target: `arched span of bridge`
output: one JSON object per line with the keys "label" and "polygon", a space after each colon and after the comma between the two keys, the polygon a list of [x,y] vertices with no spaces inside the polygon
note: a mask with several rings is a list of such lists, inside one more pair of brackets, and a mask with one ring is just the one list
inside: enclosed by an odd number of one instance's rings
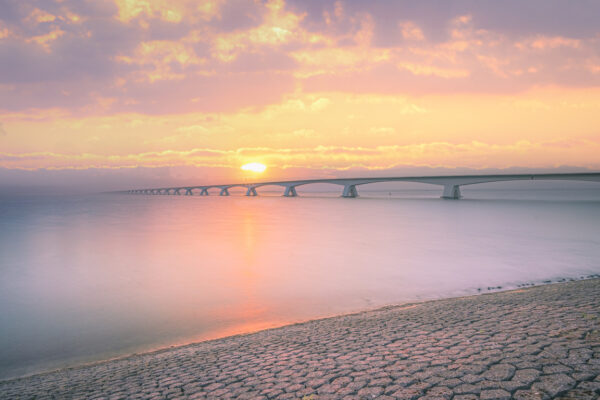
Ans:
{"label": "arched span of bridge", "polygon": [[[284,192],[283,196],[288,197],[297,197],[298,195],[296,187],[310,184],[319,183],[336,184],[327,180],[320,181],[312,180],[310,181],[300,181],[278,182],[270,182],[254,184],[247,184],[248,192],[252,192],[256,193],[256,189],[260,187],[271,186],[276,186],[284,188]],[[257,195],[255,194],[247,194],[248,195]]]}
{"label": "arched span of bridge", "polygon": [[600,182],[600,173],[565,173],[561,174],[534,174],[478,175],[434,176],[412,177],[348,178],[320,179],[271,182],[242,183],[223,185],[210,185],[202,186],[142,189],[131,191],[125,191],[125,193],[164,194],[178,194],[192,195],[194,189],[200,189],[200,195],[209,195],[208,189],[218,188],[220,196],[228,196],[230,188],[239,187],[246,188],[246,196],[256,196],[258,188],[266,186],[278,186],[284,188],[284,196],[289,197],[297,196],[296,188],[304,185],[320,183],[328,183],[343,186],[342,197],[352,198],[358,196],[357,186],[373,183],[390,182],[415,182],[443,186],[442,198],[451,199],[457,199],[461,198],[460,186],[503,181],[532,180],[560,180]]}

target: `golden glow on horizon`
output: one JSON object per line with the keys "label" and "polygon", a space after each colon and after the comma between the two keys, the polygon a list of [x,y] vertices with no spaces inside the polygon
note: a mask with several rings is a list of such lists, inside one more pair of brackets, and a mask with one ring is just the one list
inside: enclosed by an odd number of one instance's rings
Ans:
{"label": "golden glow on horizon", "polygon": [[263,164],[256,162],[251,162],[253,163],[248,163],[241,166],[241,169],[246,171],[250,171],[258,173],[261,173],[265,171],[267,167]]}

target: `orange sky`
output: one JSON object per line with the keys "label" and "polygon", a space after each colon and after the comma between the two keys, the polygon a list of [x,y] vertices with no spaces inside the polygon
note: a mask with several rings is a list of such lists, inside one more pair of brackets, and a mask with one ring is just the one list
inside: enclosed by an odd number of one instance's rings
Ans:
{"label": "orange sky", "polygon": [[68,0],[38,3],[28,1],[7,3],[0,12],[0,166],[6,171],[21,170],[119,170],[167,168],[172,179],[241,179],[240,164],[259,161],[269,166],[265,177],[337,175],[337,171],[390,171],[401,167],[482,168],[553,168],[563,166],[600,170],[600,30],[591,15],[600,15],[598,7],[585,3],[531,1],[525,6],[515,0],[504,3],[457,1],[440,6],[438,2],[276,1],[179,1],[122,0],[86,3]]}

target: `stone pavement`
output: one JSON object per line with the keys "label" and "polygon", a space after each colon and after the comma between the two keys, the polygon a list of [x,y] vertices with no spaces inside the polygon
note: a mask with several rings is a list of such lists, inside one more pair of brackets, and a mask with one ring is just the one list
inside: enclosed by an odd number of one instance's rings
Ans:
{"label": "stone pavement", "polygon": [[313,321],[246,335],[237,336],[81,367],[77,367],[0,383],[0,399],[85,399],[272,399],[458,399],[598,399],[600,392],[600,279],[594,279],[536,287],[520,290],[383,308],[378,310]]}

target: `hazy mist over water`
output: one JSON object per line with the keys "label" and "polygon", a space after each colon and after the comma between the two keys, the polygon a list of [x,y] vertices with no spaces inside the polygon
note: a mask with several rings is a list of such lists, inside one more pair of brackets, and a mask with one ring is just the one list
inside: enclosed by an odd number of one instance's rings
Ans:
{"label": "hazy mist over water", "polygon": [[440,189],[368,192],[359,188],[361,198],[341,199],[338,193],[307,193],[297,198],[282,198],[279,192],[253,197],[238,196],[223,197],[123,195],[112,194],[64,197],[2,196],[0,200],[0,378],[232,334],[395,303],[475,293],[490,286],[513,287],[520,283],[581,276],[600,272],[600,186],[569,184],[554,190],[546,186],[501,190],[502,186],[479,185],[462,189],[464,200],[440,200]]}

